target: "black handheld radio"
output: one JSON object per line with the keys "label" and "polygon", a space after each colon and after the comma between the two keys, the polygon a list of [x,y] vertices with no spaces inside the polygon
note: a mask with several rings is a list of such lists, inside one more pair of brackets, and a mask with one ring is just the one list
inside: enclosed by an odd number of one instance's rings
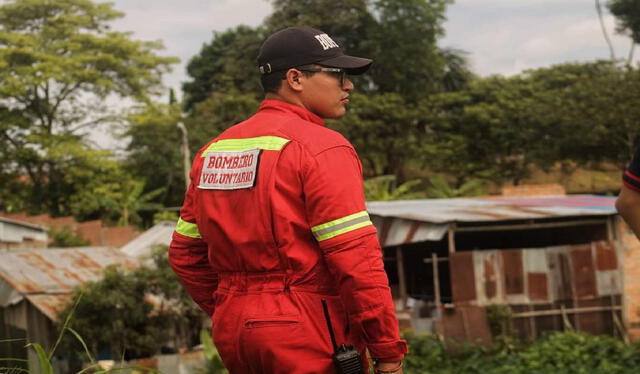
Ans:
{"label": "black handheld radio", "polygon": [[326,299],[321,299],[324,313],[334,350],[334,354],[332,356],[334,364],[338,373],[339,374],[363,374],[361,355],[353,346],[347,346],[343,343],[339,348],[337,345],[331,321],[329,314]]}

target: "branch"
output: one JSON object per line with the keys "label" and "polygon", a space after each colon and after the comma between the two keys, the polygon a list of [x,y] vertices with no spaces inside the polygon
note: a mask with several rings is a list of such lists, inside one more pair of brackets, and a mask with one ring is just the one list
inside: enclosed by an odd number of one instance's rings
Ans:
{"label": "branch", "polygon": [[84,123],[79,125],[71,129],[66,130],[68,133],[72,134],[83,128],[88,127],[86,126],[98,125],[110,119],[115,119],[118,117],[111,115],[107,116],[106,116]]}
{"label": "branch", "polygon": [[[23,148],[21,144],[14,139],[10,137],[6,130],[1,132],[4,136],[11,144],[15,149],[19,150]],[[31,167],[28,163],[23,163],[22,165],[26,170],[29,177],[31,179],[32,183],[37,184],[36,177]]]}
{"label": "branch", "polygon": [[630,67],[632,63],[634,52],[635,46],[635,42],[632,37],[631,41],[631,45],[629,53],[627,60],[627,66]]}
{"label": "branch", "polygon": [[603,34],[609,48],[611,57],[611,60],[615,61],[615,56],[613,46],[611,41],[606,30],[606,29],[603,18],[602,12],[601,5],[599,0],[595,0],[595,4],[602,30]]}

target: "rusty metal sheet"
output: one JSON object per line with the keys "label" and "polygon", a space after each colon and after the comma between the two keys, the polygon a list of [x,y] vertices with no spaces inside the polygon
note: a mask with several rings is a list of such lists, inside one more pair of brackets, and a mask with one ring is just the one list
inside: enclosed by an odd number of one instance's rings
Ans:
{"label": "rusty metal sheet", "polygon": [[[581,313],[576,316],[577,321],[575,327],[581,331],[584,331],[595,335],[608,334],[613,334],[613,317],[611,311],[599,311],[597,312]],[[608,298],[597,298],[599,299],[587,300],[579,300],[577,303],[577,307],[607,307],[611,305],[611,300]]]}
{"label": "rusty metal sheet", "polygon": [[528,294],[531,301],[549,301],[548,281],[547,273],[537,273],[531,272],[527,274]]}
{"label": "rusty metal sheet", "polygon": [[485,294],[488,299],[494,299],[497,295],[497,270],[493,258],[485,258],[483,262],[484,266],[484,284]]}
{"label": "rusty metal sheet", "polygon": [[611,216],[617,214],[614,206],[615,196],[568,195],[566,196],[540,196],[533,198],[524,198],[497,196],[473,198],[439,199],[432,199],[367,202],[367,209],[372,216],[387,217],[433,223],[472,222],[491,222],[496,221],[534,219],[554,217],[607,216]]}
{"label": "rusty metal sheet", "polygon": [[45,293],[69,293],[77,286],[87,281],[93,281],[101,278],[103,268],[109,265],[118,264],[128,269],[136,268],[138,261],[113,248],[97,247],[84,247],[82,248],[58,249],[40,249],[18,250],[6,252],[0,252],[0,277],[8,283],[18,292],[22,294]]}
{"label": "rusty metal sheet", "polygon": [[42,294],[26,295],[27,299],[41,312],[51,320],[53,321],[57,321],[57,317],[60,312],[67,306],[73,295],[69,293],[67,294]]}
{"label": "rusty metal sheet", "polygon": [[598,295],[601,296],[618,295],[622,293],[622,289],[621,270],[610,270],[608,271],[596,271],[597,287]]}
{"label": "rusty metal sheet", "polygon": [[488,324],[488,320],[486,314],[486,310],[481,307],[468,305],[466,306],[456,307],[452,309],[444,309],[442,316],[442,320],[443,332],[450,346],[455,349],[463,342],[469,342],[482,345],[490,345],[492,342],[492,336]]}
{"label": "rusty metal sheet", "polygon": [[506,295],[515,295],[524,294],[524,276],[522,256],[522,251],[518,249],[519,250],[507,250],[501,251],[502,258],[504,266],[505,289]]}
{"label": "rusty metal sheet", "polygon": [[595,243],[596,250],[596,262],[598,271],[615,270],[618,268],[618,264],[616,251],[614,243],[610,241],[600,241]]}
{"label": "rusty metal sheet", "polygon": [[475,287],[475,274],[474,267],[473,252],[457,252],[450,255],[450,265],[453,301],[456,302],[462,302],[475,300],[477,295]]}
{"label": "rusty metal sheet", "polygon": [[591,247],[590,245],[577,245],[571,247],[571,252],[570,252],[572,268],[572,276],[575,293],[576,298],[581,299],[593,298],[597,296],[597,285],[594,264]]}
{"label": "rusty metal sheet", "polygon": [[565,301],[573,299],[573,289],[571,277],[571,270],[569,262],[568,254],[570,247],[555,247],[548,250],[548,260],[550,272],[550,278],[554,292],[555,292],[553,299]]}
{"label": "rusty metal sheet", "polygon": [[478,291],[476,299],[478,305],[482,305],[502,303],[504,299],[503,283],[502,278],[502,269],[499,262],[499,251],[493,250],[487,250],[483,251],[474,251],[474,263],[476,291]]}

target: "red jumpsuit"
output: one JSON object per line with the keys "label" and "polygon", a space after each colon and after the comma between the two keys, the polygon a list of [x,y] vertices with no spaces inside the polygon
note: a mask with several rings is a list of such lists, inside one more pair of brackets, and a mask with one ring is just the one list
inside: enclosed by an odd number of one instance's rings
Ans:
{"label": "red jumpsuit", "polygon": [[401,360],[407,351],[406,344],[398,335],[398,325],[375,229],[366,211],[361,178],[361,164],[351,144],[340,134],[325,127],[322,119],[303,108],[279,101],[265,100],[253,117],[228,129],[201,149],[195,158],[190,175],[191,180],[169,251],[170,263],[192,297],[212,319],[214,341],[225,364],[231,373],[334,373],[331,357],[333,350],[322,309],[321,298],[327,300],[338,344],[353,345],[362,352],[368,349],[371,357],[391,362]]}

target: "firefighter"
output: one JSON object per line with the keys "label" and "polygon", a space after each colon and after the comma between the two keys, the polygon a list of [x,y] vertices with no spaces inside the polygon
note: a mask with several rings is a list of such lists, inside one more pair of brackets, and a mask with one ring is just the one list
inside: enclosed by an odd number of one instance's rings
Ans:
{"label": "firefighter", "polygon": [[[367,350],[378,373],[402,373],[402,360],[407,351],[406,343],[399,338],[399,329],[375,229],[366,210],[362,182],[362,166],[352,145],[341,135],[325,126],[323,119],[343,117],[354,86],[347,76],[367,72],[372,60],[345,55],[335,41],[324,32],[304,26],[287,28],[271,35],[262,45],[258,61],[265,98],[255,115],[227,130],[204,146],[195,157],[190,175],[190,182],[169,250],[170,264],[192,297],[211,318],[214,342],[225,365],[231,373],[274,373],[279,374],[336,373],[332,359],[334,351],[323,313],[322,299],[326,300],[337,343],[354,346],[365,358]],[[363,359],[363,370],[368,370],[368,360]]]}
{"label": "firefighter", "polygon": [[637,147],[632,160],[623,175],[621,189],[615,204],[617,210],[638,238],[640,238],[640,147]]}

